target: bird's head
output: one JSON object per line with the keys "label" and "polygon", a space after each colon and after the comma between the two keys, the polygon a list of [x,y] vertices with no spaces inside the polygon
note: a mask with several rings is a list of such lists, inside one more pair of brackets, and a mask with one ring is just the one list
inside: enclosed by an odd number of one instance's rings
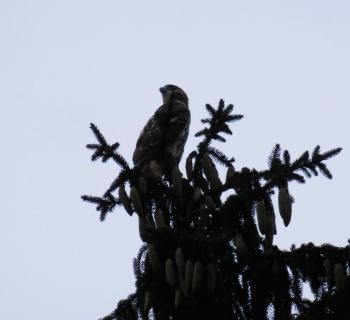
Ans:
{"label": "bird's head", "polygon": [[164,105],[166,103],[171,99],[175,99],[180,101],[188,105],[188,98],[186,94],[182,89],[175,85],[169,84],[164,86],[159,89],[162,95]]}

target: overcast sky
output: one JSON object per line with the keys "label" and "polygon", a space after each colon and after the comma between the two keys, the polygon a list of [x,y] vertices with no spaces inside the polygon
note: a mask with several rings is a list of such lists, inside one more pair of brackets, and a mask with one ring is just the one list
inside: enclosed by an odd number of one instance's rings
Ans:
{"label": "overcast sky", "polygon": [[322,151],[340,146],[344,148],[341,154],[327,163],[335,177],[331,181],[321,176],[308,180],[306,185],[291,184],[290,191],[295,198],[292,222],[286,230],[278,220],[279,230],[275,242],[284,248],[305,242],[346,244],[349,237],[349,194],[350,134],[349,130],[350,46],[350,2],[346,0],[225,1],[185,0],[172,1],[64,0],[0,0],[0,128],[2,151],[0,171],[1,205],[0,240],[0,318],[8,320],[30,319],[37,320],[79,319],[94,320],[111,312],[119,300],[133,292],[134,282],[132,263],[140,245],[135,217],[131,218],[120,209],[109,215],[104,223],[100,222],[93,206],[81,201],[80,194],[101,195],[118,173],[118,168],[112,164],[92,163],[85,145],[95,141],[89,129],[89,122],[95,122],[110,142],[120,141],[120,152],[130,161],[137,137],[144,124],[161,102],[159,87],[170,82],[180,86],[189,94],[192,117],[191,133],[185,150],[186,156],[199,141],[192,135],[201,128],[200,119],[206,115],[204,103],[216,104],[220,98],[235,105],[236,112],[245,115],[244,119],[233,126],[234,134],[222,148],[236,159],[236,167],[266,168],[268,155],[276,142],[289,149],[293,158],[320,143]]}

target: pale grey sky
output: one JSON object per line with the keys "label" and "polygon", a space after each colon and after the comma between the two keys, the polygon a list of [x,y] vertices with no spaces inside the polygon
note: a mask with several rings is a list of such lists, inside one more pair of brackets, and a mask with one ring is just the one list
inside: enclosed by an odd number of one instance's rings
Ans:
{"label": "pale grey sky", "polygon": [[315,177],[305,185],[292,184],[290,190],[296,200],[291,225],[286,229],[280,224],[276,242],[284,248],[304,242],[330,242],[336,245],[345,245],[350,235],[348,189],[350,154],[349,112],[350,62],[350,2],[346,0],[240,1],[171,1],[11,0],[0,0],[0,96],[2,152],[0,171],[1,204],[0,243],[0,318],[8,320],[30,319],[37,320],[79,319],[94,320],[111,312],[118,301],[133,291],[132,258],[136,256],[140,243],[135,219],[118,209],[101,224],[93,206],[80,201],[80,194],[101,195],[118,172],[113,164],[91,163],[85,145],[95,141],[88,127],[90,122],[95,122],[110,142],[121,142],[120,152],[130,160],[139,131],[161,101],[158,88],[168,82],[184,87],[189,96],[192,115],[191,133],[185,153],[193,149],[198,141],[193,135],[201,126],[205,103],[217,104],[219,98],[236,105],[236,111],[246,117],[233,127],[234,135],[224,147],[225,151],[236,158],[236,167],[248,166],[263,170],[272,147],[278,142],[295,157],[319,144],[324,151],[339,146],[345,148],[341,154],[327,163],[335,178],[330,181],[323,177]]}

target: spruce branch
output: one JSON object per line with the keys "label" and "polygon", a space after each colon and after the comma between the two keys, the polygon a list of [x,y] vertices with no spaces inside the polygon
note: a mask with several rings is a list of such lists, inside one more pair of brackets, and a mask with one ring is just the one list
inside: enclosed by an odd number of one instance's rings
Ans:
{"label": "spruce branch", "polygon": [[208,147],[213,140],[218,140],[222,142],[227,141],[221,136],[224,134],[232,135],[232,132],[228,125],[228,123],[242,119],[244,115],[231,114],[233,110],[233,105],[231,104],[225,107],[224,100],[221,99],[216,110],[209,104],[206,104],[206,108],[211,118],[202,119],[201,122],[210,124],[209,126],[200,131],[195,134],[196,137],[204,136],[204,140],[200,143],[198,147],[200,152]]}
{"label": "spruce branch", "polygon": [[272,170],[277,166],[281,165],[281,161],[280,157],[281,153],[281,148],[279,144],[276,144],[271,153],[268,159],[268,163],[270,170]]}
{"label": "spruce branch", "polygon": [[208,147],[208,152],[213,158],[213,159],[226,166],[230,165],[231,163],[235,161],[236,160],[232,157],[233,158],[228,158],[223,152],[211,146]]}
{"label": "spruce branch", "polygon": [[123,156],[116,152],[120,144],[117,142],[111,145],[107,143],[107,142],[103,135],[100,131],[95,124],[91,123],[90,128],[95,136],[99,144],[88,144],[86,147],[91,150],[95,150],[91,157],[91,161],[95,161],[101,158],[102,162],[106,162],[110,159],[113,159],[122,169],[117,178],[112,182],[111,186],[107,189],[102,197],[84,195],[81,197],[83,200],[97,205],[95,210],[100,211],[100,220],[104,222],[107,213],[113,211],[116,205],[116,204],[120,204],[120,201],[115,198],[112,194],[119,186],[124,186],[125,182],[131,179],[134,173],[130,168],[127,162]]}
{"label": "spruce branch", "polygon": [[120,166],[125,170],[129,170],[129,166],[127,162],[120,154],[115,151],[119,148],[119,143],[117,142],[111,145],[109,145],[104,137],[100,131],[95,124],[91,123],[90,127],[99,143],[100,144],[89,144],[86,146],[88,149],[95,150],[91,158],[92,161],[95,161],[102,157],[102,162],[106,162],[110,159],[112,159]]}
{"label": "spruce branch", "polygon": [[217,109],[214,109],[210,104],[206,104],[206,108],[211,118],[202,119],[201,123],[208,123],[209,125],[195,134],[196,137],[204,137],[203,141],[199,143],[197,147],[198,151],[195,162],[194,169],[194,173],[195,183],[199,184],[199,186],[205,190],[210,189],[203,176],[203,170],[201,165],[201,161],[205,153],[211,155],[214,160],[228,167],[234,160],[234,158],[229,158],[221,151],[209,145],[215,140],[222,142],[227,140],[221,136],[224,134],[232,135],[232,132],[228,125],[228,123],[239,120],[244,117],[243,115],[231,114],[234,108],[232,104],[225,106],[224,100],[222,98],[219,102]]}
{"label": "spruce branch", "polygon": [[110,186],[106,191],[104,195],[105,196],[113,192],[119,188],[117,187],[124,186],[126,182],[131,180],[134,172],[131,170],[122,170],[117,177],[111,184]]}
{"label": "spruce branch", "polygon": [[332,175],[324,162],[334,156],[341,152],[342,148],[335,148],[320,155],[320,147],[316,146],[312,153],[311,158],[308,151],[306,151],[300,155],[297,159],[291,162],[289,151],[285,150],[283,153],[283,159],[281,159],[281,148],[279,144],[276,144],[271,153],[268,160],[269,166],[269,170],[262,171],[260,174],[261,178],[269,181],[264,188],[266,189],[287,184],[288,182],[295,181],[299,183],[305,183],[305,177],[311,178],[312,174],[316,176],[320,172],[330,179],[332,178]]}
{"label": "spruce branch", "polygon": [[116,199],[113,195],[109,193],[104,197],[103,198],[94,196],[85,195],[81,196],[82,200],[83,200],[90,203],[96,204],[96,211],[100,211],[100,221],[104,221],[107,214],[109,212],[113,211],[113,210],[117,204],[120,204],[119,200]]}

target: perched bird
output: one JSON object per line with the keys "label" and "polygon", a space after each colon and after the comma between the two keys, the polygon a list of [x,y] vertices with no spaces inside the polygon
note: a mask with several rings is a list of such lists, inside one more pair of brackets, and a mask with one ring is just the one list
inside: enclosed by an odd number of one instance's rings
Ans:
{"label": "perched bird", "polygon": [[185,92],[180,88],[174,85],[169,84],[159,89],[162,95],[163,103],[149,120],[143,129],[137,141],[135,150],[133,156],[133,162],[136,167],[140,168],[143,174],[149,177],[160,178],[163,174],[171,171],[173,167],[178,165],[181,159],[184,150],[184,146],[188,137],[190,121],[190,113],[188,105],[188,98]]}

